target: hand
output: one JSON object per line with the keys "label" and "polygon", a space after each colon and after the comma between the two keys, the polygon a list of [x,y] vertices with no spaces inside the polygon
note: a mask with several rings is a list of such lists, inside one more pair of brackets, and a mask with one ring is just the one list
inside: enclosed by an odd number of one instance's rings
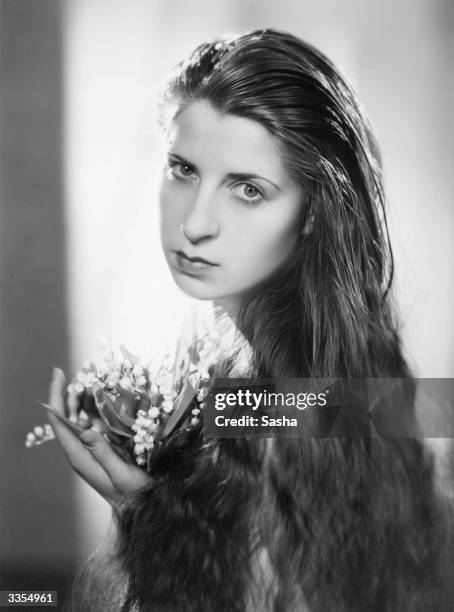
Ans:
{"label": "hand", "polygon": [[[150,480],[150,476],[133,464],[127,462],[121,458],[100,432],[91,427],[77,434],[67,425],[48,410],[48,417],[56,437],[74,470],[91,486],[97,491],[110,503],[121,501],[127,495],[142,487]],[[50,386],[50,403],[61,415],[66,416],[66,406],[63,396],[65,385],[65,379],[63,371],[55,367]],[[76,415],[74,397],[69,402],[71,406],[68,410],[70,414],[70,419],[74,422]]]}

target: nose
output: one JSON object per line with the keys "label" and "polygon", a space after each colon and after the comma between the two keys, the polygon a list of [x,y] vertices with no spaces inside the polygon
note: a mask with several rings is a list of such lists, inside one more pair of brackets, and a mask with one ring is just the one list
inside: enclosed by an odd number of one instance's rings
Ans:
{"label": "nose", "polygon": [[217,236],[219,232],[219,224],[215,216],[215,195],[213,191],[200,187],[197,192],[191,206],[190,210],[185,219],[182,229],[184,235],[191,243],[195,244],[200,242]]}

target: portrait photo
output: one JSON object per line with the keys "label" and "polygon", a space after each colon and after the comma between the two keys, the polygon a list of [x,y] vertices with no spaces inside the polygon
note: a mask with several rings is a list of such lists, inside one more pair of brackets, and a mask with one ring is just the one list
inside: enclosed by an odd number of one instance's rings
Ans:
{"label": "portrait photo", "polygon": [[454,610],[454,122],[454,4],[448,0],[317,0],[128,0],[0,0],[0,606],[43,605],[70,612],[417,612]]}

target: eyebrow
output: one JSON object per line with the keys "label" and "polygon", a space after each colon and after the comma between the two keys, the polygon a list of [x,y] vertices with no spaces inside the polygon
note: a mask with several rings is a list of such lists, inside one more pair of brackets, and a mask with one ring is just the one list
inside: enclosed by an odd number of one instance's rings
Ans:
{"label": "eyebrow", "polygon": [[[276,190],[281,191],[281,188],[276,184],[270,180],[260,175],[252,173],[234,173],[232,172],[227,174],[228,179],[238,180],[259,179],[267,182],[271,184]],[[193,170],[198,171],[198,169],[195,164],[184,158],[182,156],[172,152],[168,152],[168,156],[176,159],[180,162],[192,168]]]}

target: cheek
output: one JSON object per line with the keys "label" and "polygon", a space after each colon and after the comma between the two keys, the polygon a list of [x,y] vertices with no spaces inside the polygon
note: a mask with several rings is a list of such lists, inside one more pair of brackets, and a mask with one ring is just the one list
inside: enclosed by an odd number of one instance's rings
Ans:
{"label": "cheek", "polygon": [[243,275],[260,276],[265,276],[272,273],[290,257],[297,245],[299,236],[298,218],[291,217],[283,223],[282,218],[265,220],[266,222],[252,224],[248,227],[243,225],[241,229],[241,242],[237,239],[236,250],[236,266],[242,270]]}
{"label": "cheek", "polygon": [[160,225],[161,239],[165,246],[166,241],[174,232],[179,231],[179,227],[183,221],[184,215],[184,202],[181,194],[176,190],[164,179],[161,185],[159,193]]}

